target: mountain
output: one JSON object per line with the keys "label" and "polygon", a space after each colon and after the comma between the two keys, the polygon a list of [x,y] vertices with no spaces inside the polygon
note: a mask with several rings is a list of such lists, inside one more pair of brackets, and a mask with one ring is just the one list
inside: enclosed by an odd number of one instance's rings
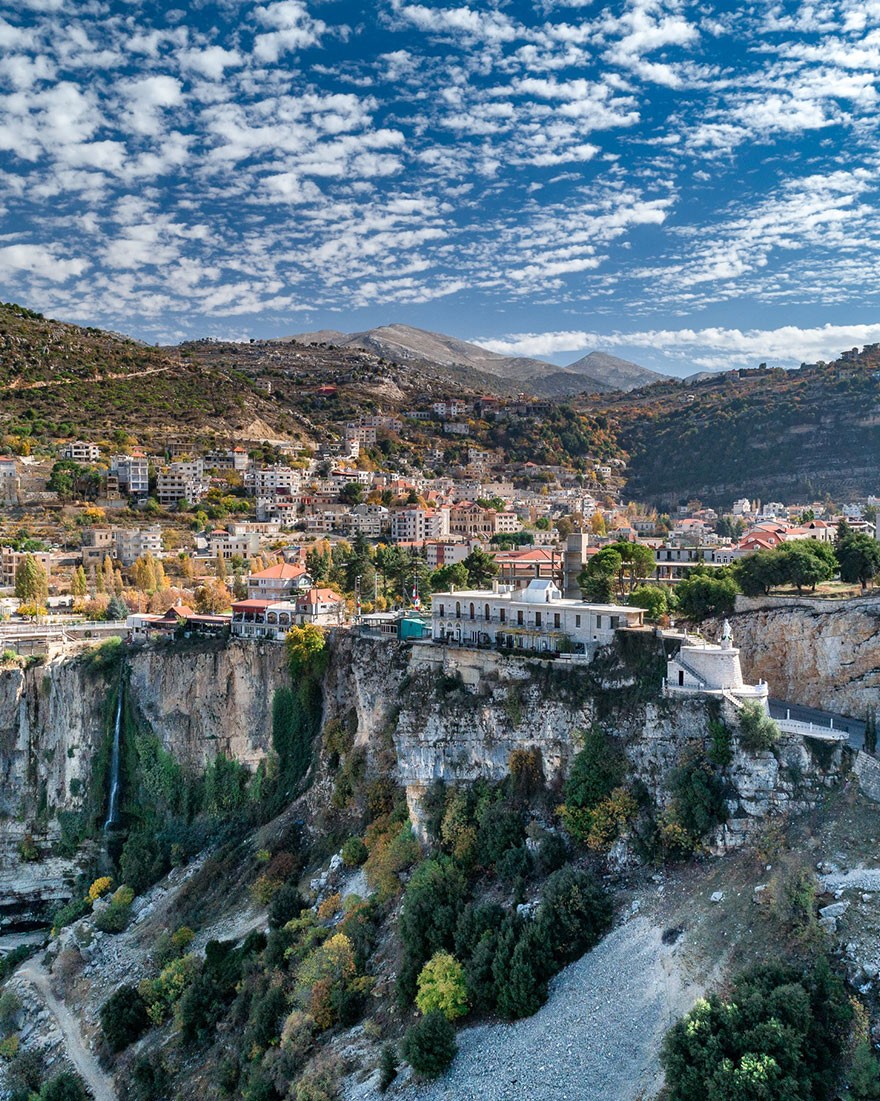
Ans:
{"label": "mountain", "polygon": [[[326,343],[341,347],[361,348],[399,363],[416,363],[423,367],[432,364],[445,370],[466,368],[504,381],[502,392],[511,392],[511,383],[517,383],[521,389],[541,397],[562,398],[585,392],[604,393],[617,389],[628,390],[660,380],[665,376],[601,352],[594,352],[568,367],[559,367],[539,359],[495,353],[479,345],[442,334],[400,324],[393,324],[355,333],[344,334],[329,330],[302,334],[289,338],[301,343]],[[498,385],[490,382],[490,388],[498,391]]]}
{"label": "mountain", "polygon": [[601,351],[593,351],[565,368],[566,371],[585,375],[592,379],[598,379],[612,389],[626,392],[656,383],[669,377],[660,373]]}

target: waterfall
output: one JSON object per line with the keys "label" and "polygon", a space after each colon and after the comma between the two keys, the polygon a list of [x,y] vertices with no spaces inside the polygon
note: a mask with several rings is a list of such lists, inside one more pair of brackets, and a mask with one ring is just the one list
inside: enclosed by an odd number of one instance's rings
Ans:
{"label": "waterfall", "polygon": [[120,675],[111,758],[110,792],[107,816],[103,829],[107,831],[118,825],[118,810],[120,782],[121,735],[123,708],[123,681]]}

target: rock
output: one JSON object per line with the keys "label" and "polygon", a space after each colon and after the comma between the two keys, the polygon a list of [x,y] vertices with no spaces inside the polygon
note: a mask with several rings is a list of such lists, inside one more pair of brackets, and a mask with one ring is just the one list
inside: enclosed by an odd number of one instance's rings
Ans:
{"label": "rock", "polygon": [[717,891],[712,893],[709,900],[713,903],[720,903],[724,898],[724,892],[720,891]]}
{"label": "rock", "polygon": [[819,909],[820,919],[837,919],[843,916],[851,904],[847,901],[839,901]]}

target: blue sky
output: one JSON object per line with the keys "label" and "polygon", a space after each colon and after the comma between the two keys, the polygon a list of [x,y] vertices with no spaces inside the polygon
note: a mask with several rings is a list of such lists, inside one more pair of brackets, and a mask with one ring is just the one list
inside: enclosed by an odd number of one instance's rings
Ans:
{"label": "blue sky", "polygon": [[880,73],[880,0],[738,5],[680,0],[510,0],[506,3],[422,4],[399,0],[230,0],[172,5],[96,0],[19,0],[0,9],[0,295],[56,316],[163,342],[206,335],[242,339],[331,327],[349,331],[397,321],[564,363],[598,347],[672,373],[831,358],[842,349],[880,340],[880,153],[877,80]]}

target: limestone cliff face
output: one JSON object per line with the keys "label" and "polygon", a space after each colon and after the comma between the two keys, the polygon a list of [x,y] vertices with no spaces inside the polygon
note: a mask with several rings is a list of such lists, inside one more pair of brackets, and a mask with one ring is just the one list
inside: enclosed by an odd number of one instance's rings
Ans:
{"label": "limestone cliff face", "polygon": [[[868,706],[880,707],[880,592],[849,601],[757,599],[751,600],[738,599],[738,613],[731,618],[736,644],[742,649],[741,660],[745,679],[751,683],[763,677],[770,686],[771,695],[793,702],[863,718]],[[721,633],[718,622],[709,622],[703,626],[708,638]]]}
{"label": "limestone cliff face", "polygon": [[199,771],[220,752],[254,768],[265,757],[270,747],[272,702],[276,689],[290,684],[283,645],[232,640],[226,644],[203,643],[189,648],[159,645],[132,650],[127,661],[128,698],[133,709],[177,759]]}
{"label": "limestone cliff face", "polygon": [[[44,918],[62,901],[69,898],[80,866],[95,853],[95,844],[86,844],[79,860],[57,856],[64,814],[94,815],[92,826],[99,826],[104,807],[102,798],[116,695],[120,679],[119,667],[101,672],[81,656],[67,656],[28,666],[0,668],[0,924],[27,925]],[[156,645],[133,649],[126,654],[122,671],[128,705],[178,759],[198,771],[220,751],[255,768],[270,747],[272,698],[277,687],[290,683],[282,645],[216,645],[208,642],[191,646]]]}
{"label": "limestone cliff face", "polygon": [[36,921],[43,910],[68,897],[79,867],[76,861],[50,857],[50,851],[60,838],[59,811],[81,812],[86,804],[94,763],[104,738],[108,703],[116,687],[113,675],[88,671],[83,661],[57,658],[42,664],[0,670],[0,908],[0,924],[9,919],[23,925]]}

